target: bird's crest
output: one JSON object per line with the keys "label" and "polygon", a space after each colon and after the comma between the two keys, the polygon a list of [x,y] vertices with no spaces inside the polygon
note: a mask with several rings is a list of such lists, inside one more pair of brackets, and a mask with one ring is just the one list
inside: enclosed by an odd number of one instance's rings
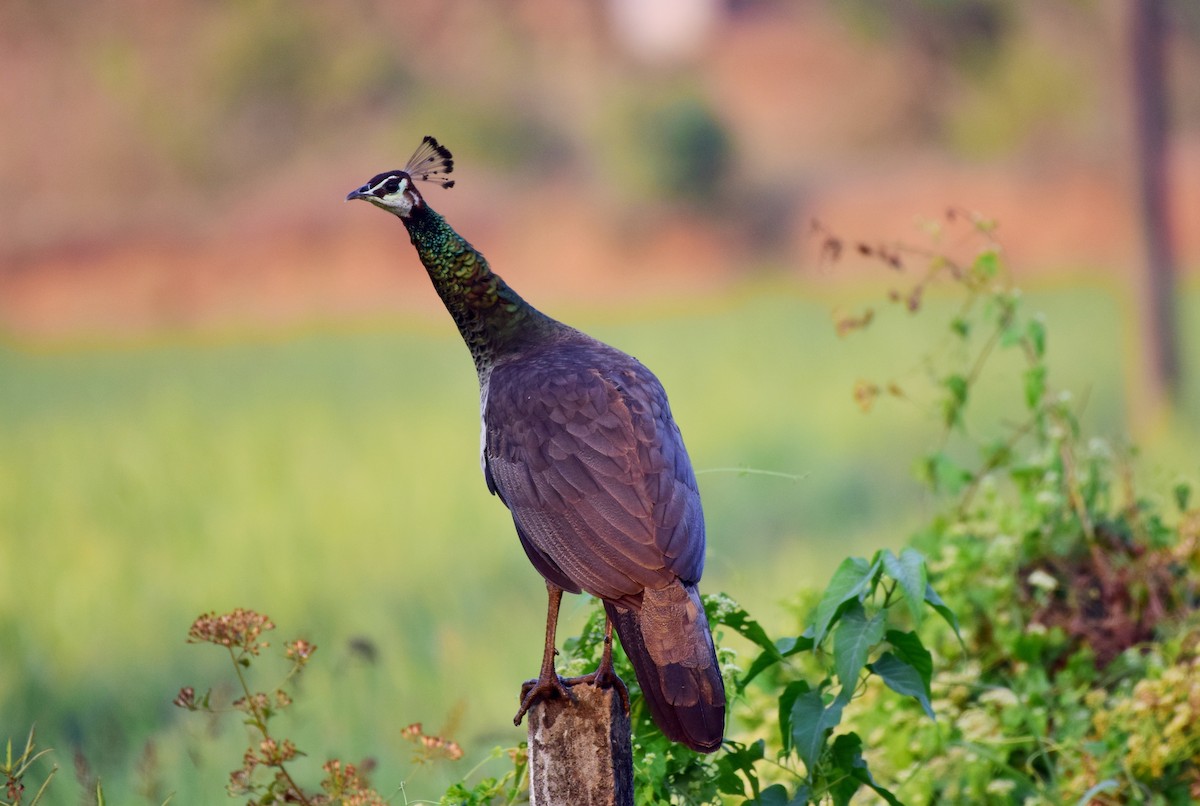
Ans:
{"label": "bird's crest", "polygon": [[404,171],[414,180],[435,182],[448,189],[454,186],[455,181],[444,177],[453,171],[453,158],[451,152],[433,137],[426,135],[405,166]]}

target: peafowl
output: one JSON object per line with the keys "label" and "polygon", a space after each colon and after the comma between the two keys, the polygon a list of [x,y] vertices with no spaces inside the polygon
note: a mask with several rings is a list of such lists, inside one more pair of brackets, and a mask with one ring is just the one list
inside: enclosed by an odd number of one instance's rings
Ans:
{"label": "peafowl", "polygon": [[[509,508],[523,549],[547,583],[548,599],[545,646],[539,677],[524,684],[515,724],[540,697],[570,697],[569,687],[581,683],[617,687],[628,710],[627,692],[613,671],[611,653],[613,626],[631,662],[651,715],[666,737],[702,752],[716,751],[724,734],[725,692],[711,634],[697,588],[704,565],[705,527],[695,475],[660,381],[636,359],[548,316],[531,306],[490,269],[487,260],[428,205],[414,182],[421,180],[452,187],[453,155],[428,135],[403,169],[378,174],[346,197],[366,201],[400,218],[437,291],[471,353],[481,387],[481,464],[487,488]],[[559,678],[554,667],[556,623],[563,592],[587,592],[601,599],[607,614],[602,660],[594,673],[576,679]]]}

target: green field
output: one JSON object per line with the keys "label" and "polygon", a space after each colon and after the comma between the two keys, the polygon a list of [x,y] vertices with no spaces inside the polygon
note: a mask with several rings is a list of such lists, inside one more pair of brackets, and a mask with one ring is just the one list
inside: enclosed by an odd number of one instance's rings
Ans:
{"label": "green field", "polygon": [[[387,794],[406,779],[408,799],[436,798],[445,777],[461,774],[495,744],[514,744],[524,733],[511,725],[519,681],[536,673],[545,589],[521,552],[505,509],[486,492],[479,468],[477,388],[467,353],[444,316],[401,323],[104,347],[50,349],[11,344],[0,349],[0,736],[22,737],[33,722],[63,768],[49,803],[76,802],[71,753],[81,747],[114,803],[143,802],[138,790],[179,794],[174,803],[217,803],[244,744],[232,715],[215,742],[208,721],[170,705],[179,687],[228,684],[227,663],[214,648],[184,643],[188,625],[202,611],[248,607],[267,613],[281,626],[275,642],[303,635],[321,648],[281,729],[318,761],[329,755],[378,758],[377,787]],[[834,306],[861,307],[880,295],[865,291],[814,300],[796,286],[776,285],[722,298],[626,311],[553,311],[645,361],[664,381],[698,472],[709,524],[709,557],[703,590],[724,590],[775,628],[785,625],[781,603],[800,588],[821,584],[842,556],[900,544],[931,506],[911,479],[912,462],[937,438],[922,359],[937,345],[952,303],[936,300],[917,318],[891,309],[867,332],[841,341],[830,326]],[[1053,386],[1075,390],[1089,431],[1118,437],[1126,431],[1123,390],[1130,360],[1128,311],[1105,290],[1072,288],[1030,294],[1027,306],[1046,311]],[[1197,471],[1198,405],[1167,434],[1153,435],[1141,464],[1150,482]],[[468,752],[462,766],[414,769],[399,729],[414,721],[452,733]],[[914,400],[882,402],[870,415],[858,411],[850,391],[857,379],[899,380]],[[1190,402],[1200,401],[1200,294],[1188,296]],[[980,387],[994,416],[1017,408],[1019,386],[1003,373]],[[559,639],[579,627],[583,600],[569,596]]]}

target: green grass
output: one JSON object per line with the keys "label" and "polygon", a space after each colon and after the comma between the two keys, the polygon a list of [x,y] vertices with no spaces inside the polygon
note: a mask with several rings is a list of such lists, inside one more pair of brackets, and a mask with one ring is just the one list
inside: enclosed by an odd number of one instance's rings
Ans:
{"label": "green grass", "polygon": [[[520,551],[506,511],[486,493],[478,465],[478,395],[468,356],[447,320],[409,325],[88,349],[0,348],[0,738],[22,736],[32,722],[68,769],[75,746],[86,754],[114,803],[136,802],[145,744],[152,740],[160,796],[178,789],[181,803],[216,801],[244,742],[232,716],[216,744],[203,717],[178,712],[169,702],[182,684],[204,689],[229,677],[215,649],[183,643],[188,625],[201,611],[249,607],[270,614],[281,627],[274,641],[306,636],[322,648],[302,683],[301,703],[285,731],[318,761],[330,754],[379,758],[378,787],[386,793],[409,777],[408,798],[435,797],[446,775],[459,775],[493,745],[517,743],[524,733],[511,725],[519,682],[537,671],[544,603],[544,587]],[[725,590],[771,625],[783,624],[779,603],[800,588],[821,584],[843,556],[901,544],[927,507],[909,473],[913,462],[935,439],[939,425],[927,413],[922,359],[947,320],[947,302],[914,319],[893,309],[864,334],[839,341],[830,323],[831,299],[813,300],[786,284],[699,304],[613,315],[583,310],[564,317],[641,358],[664,380],[699,474],[709,527],[709,558],[703,590]],[[1086,394],[1085,423],[1096,433],[1123,434],[1126,349],[1120,302],[1101,290],[1076,288],[1033,295],[1028,306],[1047,311],[1053,382]],[[412,770],[400,728],[419,719],[433,732],[445,726],[469,753],[461,768]],[[1149,446],[1150,473],[1194,472],[1199,423],[1193,415]],[[914,401],[884,401],[866,416],[852,402],[851,389],[858,378],[901,381]],[[580,625],[582,600],[569,596],[559,640]],[[52,804],[75,799],[69,773],[57,779]],[[997,381],[991,412],[1017,410]],[[356,638],[376,648],[374,661],[351,646]],[[1200,321],[1195,292],[1183,321]],[[846,294],[841,302],[860,307],[866,294]],[[1200,376],[1200,356],[1191,352],[1188,365]],[[735,469],[791,473],[792,479]]]}

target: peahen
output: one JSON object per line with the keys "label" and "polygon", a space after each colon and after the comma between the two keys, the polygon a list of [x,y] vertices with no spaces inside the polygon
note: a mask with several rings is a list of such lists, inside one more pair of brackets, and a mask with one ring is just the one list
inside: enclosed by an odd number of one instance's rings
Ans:
{"label": "peahen", "polygon": [[[724,733],[725,692],[712,638],[697,588],[704,564],[705,531],[697,480],[658,379],[636,359],[534,309],[490,269],[486,259],[429,206],[413,182],[424,179],[451,188],[452,155],[428,135],[404,169],[380,173],[346,197],[364,200],[401,218],[435,287],[472,354],[481,388],[481,464],[488,489],[508,507],[527,557],[545,579],[549,595],[544,653],[539,678],[524,684],[516,724],[539,697],[569,696],[567,687],[582,682],[618,687],[628,708],[626,691],[612,669],[611,636],[614,624],[656,724],[668,738],[705,753],[718,749]],[[563,592],[587,592],[603,600],[606,616],[603,658],[595,673],[576,679],[560,679],[554,668],[556,622]]]}

